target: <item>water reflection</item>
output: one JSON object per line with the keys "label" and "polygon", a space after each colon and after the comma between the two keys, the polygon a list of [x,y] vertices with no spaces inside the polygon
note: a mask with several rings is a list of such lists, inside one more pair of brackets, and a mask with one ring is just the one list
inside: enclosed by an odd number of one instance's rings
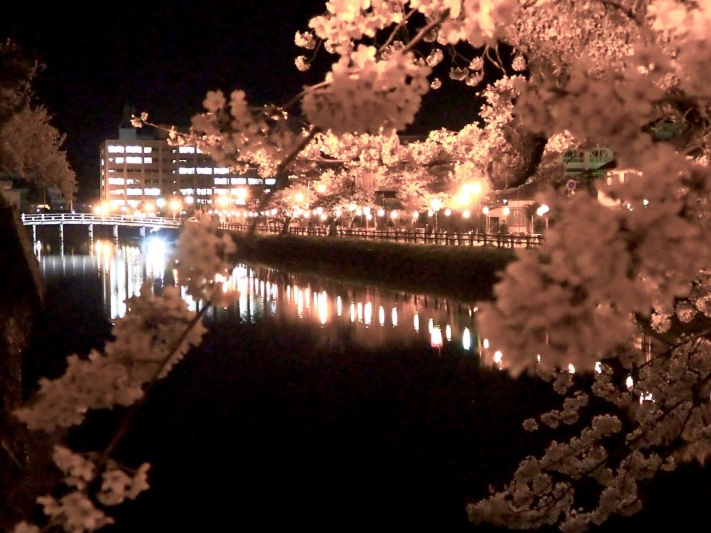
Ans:
{"label": "water reflection", "polygon": [[110,241],[96,241],[91,255],[49,255],[37,254],[42,274],[46,278],[50,278],[83,275],[94,275],[101,281],[103,301],[106,314],[111,319],[124,316],[126,312],[126,300],[130,297],[138,294],[144,281],[151,280],[157,288],[163,286],[167,264],[165,243],[157,244],[157,238],[144,241],[142,248],[134,244],[115,244]]}
{"label": "water reflection", "polygon": [[[393,346],[429,345],[436,353],[446,348],[469,353],[481,353],[481,341],[476,333],[475,322],[476,309],[472,304],[424,295],[416,295],[294,274],[269,268],[237,265],[228,284],[239,294],[234,303],[226,308],[211,308],[206,315],[206,320],[251,323],[262,322],[273,325],[276,331],[280,324],[302,323],[317,328],[320,340],[325,346],[346,347],[351,344],[378,349]],[[138,293],[145,280],[150,280],[156,289],[173,282],[172,268],[165,245],[156,240],[146,240],[141,247],[128,244],[116,245],[109,241],[96,241],[92,256],[40,256],[40,264],[44,276],[93,275],[100,280],[106,314],[111,319],[122,317],[126,311],[125,300]],[[193,309],[197,307],[190,297],[183,296]]]}
{"label": "water reflection", "polygon": [[[322,342],[331,345],[346,345],[350,343],[376,348],[392,345],[400,346],[425,342],[436,350],[452,343],[462,350],[478,350],[478,346],[472,342],[474,327],[475,308],[470,304],[434,297],[384,290],[293,274],[264,267],[254,268],[240,264],[233,272],[233,279],[240,296],[232,307],[212,310],[208,315],[213,320],[237,319],[250,323],[267,321],[274,324],[300,322],[312,324],[319,328]],[[428,324],[427,329],[419,328],[422,322]]]}

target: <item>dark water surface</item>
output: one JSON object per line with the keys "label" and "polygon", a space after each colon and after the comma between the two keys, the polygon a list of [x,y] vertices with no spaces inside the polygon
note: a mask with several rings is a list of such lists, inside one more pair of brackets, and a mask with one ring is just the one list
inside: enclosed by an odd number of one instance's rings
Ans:
{"label": "dark water surface", "polygon": [[[151,489],[119,510],[114,531],[258,531],[278,528],[299,531],[485,531],[491,528],[471,526],[466,519],[465,504],[486,495],[488,484],[502,485],[523,455],[534,452],[540,445],[519,427],[522,420],[545,409],[553,401],[546,386],[525,377],[513,381],[478,355],[483,341],[476,335],[474,303],[449,301],[315,279],[241,265],[236,271],[241,296],[236,305],[207,314],[209,332],[202,347],[191,352],[152,392],[118,454],[128,463],[151,462]],[[85,352],[107,339],[111,318],[124,314],[123,298],[137,291],[146,275],[155,277],[155,284],[167,283],[165,263],[134,248],[105,247],[101,243],[91,256],[46,256],[40,260],[48,288],[46,337],[56,353]],[[686,524],[681,530],[689,531],[709,490],[692,489],[687,480],[654,497],[652,511],[633,520],[612,522],[606,529],[632,531],[654,524]],[[116,418],[101,412],[90,419],[89,428],[72,436],[78,446],[101,439]]]}

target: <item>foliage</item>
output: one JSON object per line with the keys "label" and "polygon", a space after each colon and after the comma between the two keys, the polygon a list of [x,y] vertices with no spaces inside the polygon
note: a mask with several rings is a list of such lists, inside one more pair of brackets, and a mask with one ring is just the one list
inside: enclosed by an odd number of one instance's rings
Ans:
{"label": "foliage", "polygon": [[71,169],[66,159],[66,154],[61,148],[65,138],[50,123],[51,118],[44,106],[34,107],[27,105],[8,119],[0,129],[0,169],[46,187],[55,187],[60,190],[65,198],[69,199],[73,198],[76,188],[75,174]]}
{"label": "foliage", "polygon": [[[401,182],[420,182],[427,193],[453,193],[447,184],[487,175],[490,188],[514,187],[532,176],[555,180],[555,166],[545,156],[575,143],[579,148],[610,147],[620,167],[637,171],[635,178],[612,186],[608,194],[621,201],[619,208],[607,208],[583,190],[565,199],[553,193],[538,199],[550,207],[551,224],[541,249],[520,251],[495,288],[496,301],[482,305],[481,329],[510,373],[537,372],[565,396],[561,408],[526,422],[527,430],[573,424],[576,435],[553,441],[541,457],[525,457],[510,483],[469,508],[470,519],[525,529],[556,523],[565,531],[581,531],[616,514],[629,515],[641,509],[641,488],[660,471],[673,469],[679,461],[705,460],[711,449],[709,402],[711,395],[711,285],[708,270],[711,252],[708,206],[711,183],[708,160],[711,59],[711,4],[681,0],[394,0],[329,0],[324,14],[311,20],[308,32],[297,34],[296,43],[308,50],[324,49],[337,59],[322,83],[308,87],[283,107],[250,108],[243,92],[207,94],[204,114],[194,117],[191,135],[172,134],[176,143],[194,142],[226,164],[255,166],[265,175],[321,173],[328,188],[338,189],[367,176],[401,189]],[[437,74],[446,53],[452,57],[449,75],[474,87],[483,81],[483,69],[499,68],[501,80],[485,87],[482,121],[457,133],[434,131],[428,140],[403,147],[392,135],[412,122],[424,92],[439,85]],[[660,121],[678,123],[684,134],[674,143],[654,142],[651,133]],[[595,371],[589,393],[575,389],[573,372]],[[299,102],[308,126],[294,129],[289,113]],[[643,334],[654,340],[654,350],[643,351],[634,339]],[[510,64],[503,60],[499,43],[506,43],[512,53]],[[443,161],[453,167],[442,173],[429,171]],[[55,501],[47,501],[46,511],[60,517]],[[309,61],[302,56],[296,63],[304,69]],[[346,197],[339,191],[334,207]],[[104,519],[91,515],[92,525]]]}
{"label": "foliage", "polygon": [[[108,513],[110,507],[120,504],[126,499],[134,499],[148,487],[147,474],[150,466],[146,463],[134,467],[121,464],[114,457],[115,450],[130,426],[131,417],[156,381],[166,376],[174,365],[184,357],[192,346],[199,345],[206,330],[200,321],[203,311],[213,304],[225,305],[232,297],[225,283],[228,277],[228,268],[221,258],[226,254],[234,252],[234,242],[217,236],[210,222],[206,219],[187,226],[181,234],[178,245],[184,258],[178,266],[178,277],[186,289],[187,295],[204,304],[202,313],[191,312],[178,287],[166,287],[161,295],[154,294],[150,282],[145,283],[139,295],[127,299],[127,315],[116,320],[112,332],[114,339],[106,344],[102,352],[94,350],[85,359],[73,354],[68,358],[66,372],[55,380],[41,379],[38,394],[26,405],[14,413],[30,430],[51,432],[80,425],[90,410],[127,408],[123,420],[103,449],[78,453],[61,444],[54,447],[53,461],[62,474],[63,484],[53,493],[37,498],[47,518],[45,530],[56,528],[64,531],[81,533],[95,531],[115,521]],[[22,521],[15,527],[14,532],[39,532],[40,527]]]}
{"label": "foliage", "polygon": [[31,95],[30,85],[38,67],[37,63],[30,58],[19,46],[9,40],[0,44],[0,125],[26,104]]}
{"label": "foliage", "polygon": [[38,68],[37,62],[32,60],[20,47],[9,41],[0,45],[0,171],[15,174],[22,178],[45,187],[57,187],[66,199],[72,199],[76,190],[75,174],[68,165],[65,152],[60,149],[65,137],[50,123],[52,117],[44,107],[35,105],[32,100],[31,83]]}

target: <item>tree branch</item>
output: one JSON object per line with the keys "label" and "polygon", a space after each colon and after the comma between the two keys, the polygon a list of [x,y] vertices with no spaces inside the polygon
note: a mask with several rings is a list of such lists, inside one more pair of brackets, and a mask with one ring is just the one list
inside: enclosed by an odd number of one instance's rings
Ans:
{"label": "tree branch", "polygon": [[440,25],[448,18],[450,14],[450,10],[446,9],[441,13],[434,19],[419,31],[418,33],[400,52],[404,54],[410,51],[418,44],[419,44],[430,31]]}

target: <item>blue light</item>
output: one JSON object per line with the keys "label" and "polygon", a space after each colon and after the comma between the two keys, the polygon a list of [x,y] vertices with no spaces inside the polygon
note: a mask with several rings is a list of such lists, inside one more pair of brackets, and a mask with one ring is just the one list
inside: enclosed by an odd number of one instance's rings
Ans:
{"label": "blue light", "polygon": [[155,257],[164,255],[167,247],[165,242],[161,239],[156,237],[152,237],[146,241],[146,251],[149,256]]}

